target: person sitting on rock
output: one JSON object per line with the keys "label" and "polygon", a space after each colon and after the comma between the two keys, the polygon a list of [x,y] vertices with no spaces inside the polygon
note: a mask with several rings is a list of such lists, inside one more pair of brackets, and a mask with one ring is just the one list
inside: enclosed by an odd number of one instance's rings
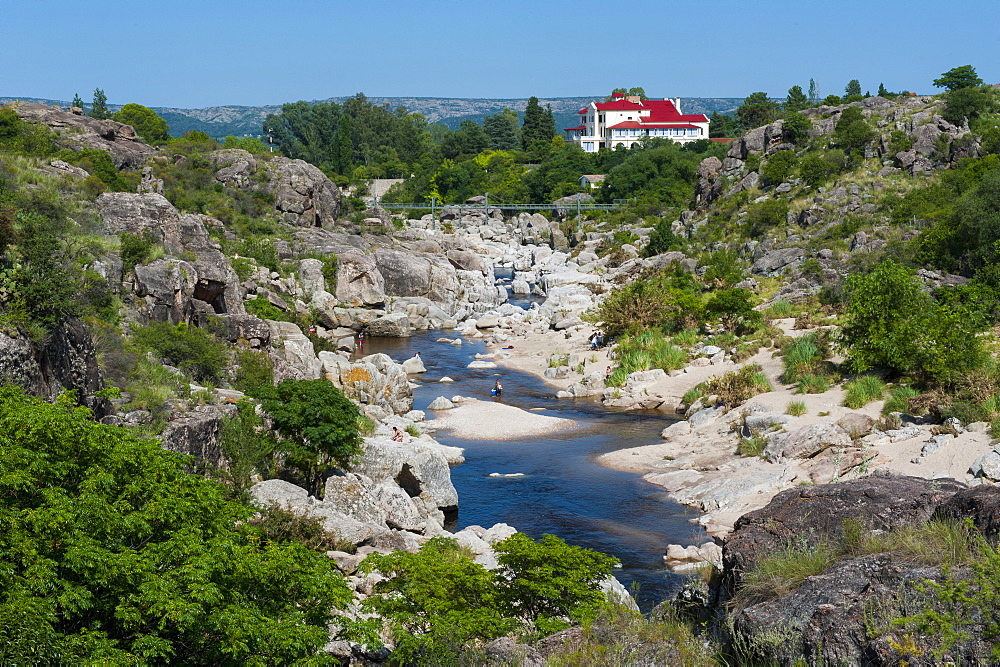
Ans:
{"label": "person sitting on rock", "polygon": [[398,427],[393,426],[393,433],[391,437],[391,441],[402,442],[404,439],[403,432],[398,429]]}

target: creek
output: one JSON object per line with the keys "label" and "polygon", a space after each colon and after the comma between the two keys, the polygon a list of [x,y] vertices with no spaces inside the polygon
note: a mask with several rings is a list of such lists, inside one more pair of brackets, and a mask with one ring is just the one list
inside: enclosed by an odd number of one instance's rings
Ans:
{"label": "creek", "polygon": [[[550,532],[569,542],[616,556],[623,564],[615,575],[634,594],[644,612],[675,593],[683,578],[666,571],[662,558],[667,544],[700,544],[710,539],[699,525],[690,522],[699,514],[670,500],[665,492],[634,474],[612,470],[596,464],[595,458],[608,451],[659,442],[659,433],[666,424],[663,414],[606,409],[597,399],[555,399],[553,390],[533,375],[500,367],[493,370],[467,369],[476,354],[488,352],[483,342],[465,338],[461,347],[435,341],[440,337],[456,338],[456,332],[432,330],[401,339],[376,338],[367,340],[363,354],[383,352],[400,362],[418,352],[428,372],[411,378],[421,384],[414,391],[414,409],[424,410],[435,397],[460,395],[485,400],[497,400],[529,411],[576,420],[576,427],[562,432],[509,441],[466,440],[440,432],[434,435],[441,443],[465,448],[466,463],[453,467],[450,474],[459,495],[458,528],[476,524],[487,527],[502,521],[535,538]],[[504,386],[502,399],[491,398],[491,390],[498,377]],[[518,477],[489,477],[490,473],[523,473]],[[454,379],[454,383],[438,383],[443,375]],[[511,301],[527,307],[527,300]]]}

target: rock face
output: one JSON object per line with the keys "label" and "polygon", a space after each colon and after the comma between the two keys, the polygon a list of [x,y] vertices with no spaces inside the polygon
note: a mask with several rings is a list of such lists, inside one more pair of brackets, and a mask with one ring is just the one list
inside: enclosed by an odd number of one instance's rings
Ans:
{"label": "rock face", "polygon": [[811,458],[827,448],[836,447],[846,448],[852,445],[851,439],[847,432],[840,426],[836,424],[826,424],[820,423],[800,428],[768,444],[764,451],[764,455],[771,463],[783,458]]}
{"label": "rock face", "polygon": [[226,463],[218,441],[218,434],[224,420],[236,413],[235,405],[207,405],[195,407],[190,411],[170,421],[161,435],[163,447],[172,451],[195,456],[212,466],[224,468]]}
{"label": "rock face", "polygon": [[378,306],[383,305],[386,299],[384,279],[373,258],[360,252],[349,252],[338,255],[336,290],[336,299],[342,303],[354,306]]}
{"label": "rock face", "polygon": [[98,364],[93,342],[87,327],[79,320],[70,320],[52,331],[43,343],[35,343],[25,337],[12,337],[0,331],[0,382],[13,384],[20,387],[30,394],[50,400],[67,390],[77,390],[80,402],[93,410],[98,419],[109,413],[110,406],[107,400],[95,397],[94,393],[105,388]]}
{"label": "rock face", "polygon": [[791,542],[816,540],[826,535],[840,535],[843,521],[847,519],[859,520],[870,529],[887,529],[920,523],[932,517],[938,505],[966,487],[951,479],[929,480],[911,477],[868,477],[840,483],[792,488],[777,494],[767,506],[742,516],[725,542],[723,553],[726,581],[731,585],[738,583],[742,574],[764,554],[771,553]]}
{"label": "rock face", "polygon": [[[901,663],[900,643],[905,644],[909,629],[894,627],[889,621],[938,604],[924,582],[943,580],[942,568],[924,566],[893,554],[874,554],[843,558],[820,574],[809,576],[793,591],[773,597],[737,600],[731,618],[734,644],[741,647],[741,660],[747,664],[837,664],[890,666]],[[724,580],[735,581],[746,565],[789,542],[809,543],[828,535],[836,536],[844,519],[859,519],[867,529],[891,529],[920,524],[932,517],[962,521],[968,518],[987,536],[995,536],[1000,528],[1000,489],[988,485],[967,489],[953,480],[928,480],[906,477],[869,477],[851,482],[787,491],[775,497],[771,504],[742,518],[724,546]],[[960,639],[945,659],[956,664],[990,664],[989,645],[976,636]],[[926,635],[916,635],[912,664],[941,664],[940,660],[932,659]],[[967,571],[957,567],[953,575],[963,578]]]}
{"label": "rock face", "polygon": [[26,102],[18,102],[12,106],[19,117],[27,121],[46,125],[60,133],[63,140],[76,149],[91,148],[103,151],[109,154],[117,169],[138,169],[143,165],[148,157],[155,153],[156,149],[139,141],[134,130],[131,126],[111,120],[102,120],[75,114],[42,104]]}
{"label": "rock face", "polygon": [[413,401],[406,370],[385,354],[373,354],[352,362],[339,355],[325,351],[319,353],[323,376],[335,384],[350,397],[365,405],[376,405],[391,414],[405,414],[411,410]]}

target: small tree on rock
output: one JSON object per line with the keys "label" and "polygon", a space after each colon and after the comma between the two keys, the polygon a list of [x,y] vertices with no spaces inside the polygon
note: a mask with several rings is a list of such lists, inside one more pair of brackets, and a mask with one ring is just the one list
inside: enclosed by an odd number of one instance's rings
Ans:
{"label": "small tree on rock", "polygon": [[933,81],[934,87],[944,88],[948,91],[954,91],[962,88],[982,86],[984,82],[978,75],[975,69],[970,65],[963,65],[944,72],[941,77]]}
{"label": "small tree on rock", "polygon": [[311,493],[319,498],[327,470],[332,466],[344,469],[361,451],[362,438],[359,433],[360,410],[330,382],[324,379],[306,380],[288,380],[283,381],[275,387],[262,389],[261,405],[271,418],[274,430],[282,437],[278,448],[286,454],[286,463],[301,472]]}
{"label": "small tree on rock", "polygon": [[129,103],[111,117],[115,120],[132,126],[140,137],[149,144],[161,144],[170,140],[169,127],[165,120],[148,107],[134,103]]}
{"label": "small tree on rock", "polygon": [[89,115],[94,118],[101,119],[105,119],[109,118],[111,114],[107,107],[107,98],[103,90],[99,88],[96,88],[93,94],[93,101]]}

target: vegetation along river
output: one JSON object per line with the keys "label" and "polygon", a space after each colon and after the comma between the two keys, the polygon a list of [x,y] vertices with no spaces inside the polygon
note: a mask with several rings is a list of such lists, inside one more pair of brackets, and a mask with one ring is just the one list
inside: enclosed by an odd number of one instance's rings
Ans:
{"label": "vegetation along river", "polygon": [[[667,544],[699,544],[708,539],[701,527],[690,522],[698,513],[671,501],[663,491],[643,481],[639,475],[607,469],[594,462],[597,456],[609,451],[656,442],[664,425],[663,414],[613,411],[594,399],[555,399],[553,390],[531,374],[506,369],[480,370],[466,368],[476,353],[487,352],[482,342],[466,338],[461,347],[435,341],[439,338],[456,336],[452,331],[425,331],[404,339],[369,339],[363,354],[384,352],[400,362],[418,351],[428,372],[417,379],[422,385],[414,391],[414,409],[425,410],[434,397],[459,395],[494,401],[489,393],[498,377],[503,384],[503,403],[544,414],[576,420],[577,426],[562,432],[516,440],[500,441],[466,440],[440,432],[434,435],[441,443],[465,448],[466,463],[452,468],[452,480],[459,494],[458,528],[476,524],[487,527],[503,521],[536,538],[550,532],[572,543],[617,556],[624,566],[615,574],[624,585],[631,588],[644,611],[673,594],[682,578],[665,570],[662,558]],[[489,477],[491,473],[524,473],[519,477]],[[452,378],[454,383],[438,383],[443,375]]]}

